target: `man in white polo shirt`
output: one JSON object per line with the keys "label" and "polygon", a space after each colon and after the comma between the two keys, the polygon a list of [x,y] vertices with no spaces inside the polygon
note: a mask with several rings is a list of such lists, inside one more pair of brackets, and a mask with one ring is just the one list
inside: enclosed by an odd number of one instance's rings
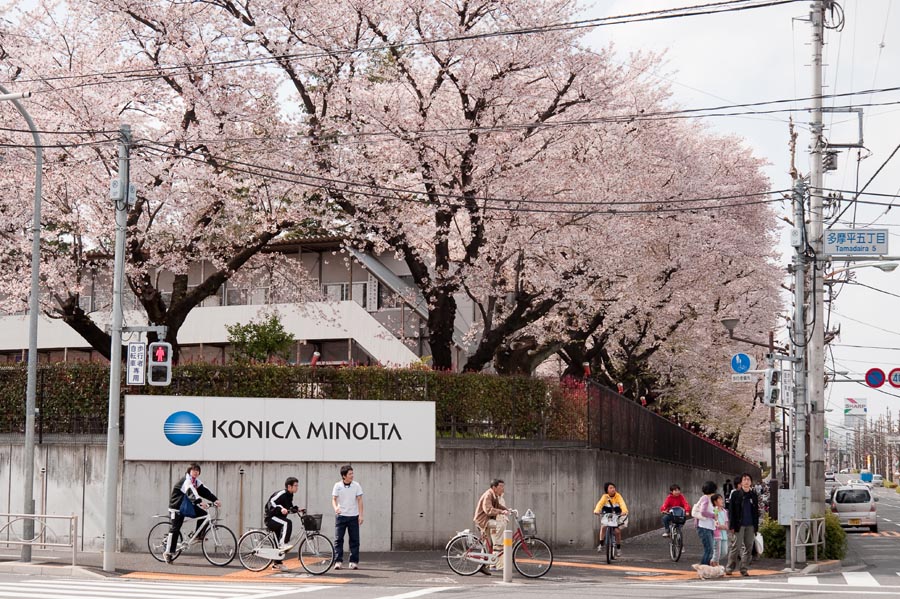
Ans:
{"label": "man in white polo shirt", "polygon": [[341,466],[340,472],[342,479],[334,485],[332,496],[332,503],[335,513],[335,569],[341,569],[343,565],[343,543],[345,531],[349,534],[350,557],[349,566],[351,570],[358,569],[359,557],[359,527],[364,521],[363,491],[360,484],[353,480],[354,474],[351,465]]}

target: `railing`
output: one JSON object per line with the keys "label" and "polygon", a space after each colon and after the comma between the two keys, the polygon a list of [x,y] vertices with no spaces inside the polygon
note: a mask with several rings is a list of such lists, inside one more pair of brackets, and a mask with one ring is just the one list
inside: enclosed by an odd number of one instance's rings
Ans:
{"label": "railing", "polygon": [[794,570],[795,566],[798,548],[803,548],[805,558],[806,547],[812,546],[814,549],[814,561],[818,561],[818,547],[821,543],[823,554],[825,550],[825,532],[826,530],[824,518],[796,519],[791,518],[790,533],[791,543],[790,547],[791,561],[791,569]]}
{"label": "railing", "polygon": [[[37,514],[0,514],[0,518],[5,518],[5,522],[0,527],[0,537],[6,536],[11,538],[0,538],[0,544],[11,545],[29,545],[33,547],[71,547],[72,566],[77,566],[77,530],[78,516],[73,514],[69,516]],[[48,520],[69,520],[68,542],[64,543],[57,538],[53,540],[48,540]],[[29,538],[25,538],[25,526],[30,520],[33,525],[34,531]],[[15,527],[19,522],[22,526],[22,535]]]}
{"label": "railing", "polygon": [[748,471],[757,479],[759,472],[756,465],[728,448],[692,432],[607,388],[591,382],[588,386],[588,442],[593,447],[615,452],[652,458],[735,475]]}

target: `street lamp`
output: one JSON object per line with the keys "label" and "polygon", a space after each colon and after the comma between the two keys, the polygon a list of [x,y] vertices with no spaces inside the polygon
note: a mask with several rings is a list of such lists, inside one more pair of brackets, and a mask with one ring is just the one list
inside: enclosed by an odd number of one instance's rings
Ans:
{"label": "street lamp", "polygon": [[[34,142],[36,168],[33,207],[31,276],[29,306],[29,341],[27,367],[26,402],[25,411],[25,440],[24,455],[25,465],[24,488],[24,515],[34,515],[34,490],[33,486],[35,445],[34,441],[35,421],[37,365],[37,335],[39,311],[40,280],[39,276],[40,264],[41,197],[42,173],[42,145],[38,131],[31,117],[18,100],[29,97],[31,92],[12,93],[0,84],[0,101],[10,100],[25,120],[32,134]],[[26,518],[24,522],[24,539],[32,540],[35,520]],[[30,562],[32,553],[30,544],[23,544],[21,552],[22,562]]]}

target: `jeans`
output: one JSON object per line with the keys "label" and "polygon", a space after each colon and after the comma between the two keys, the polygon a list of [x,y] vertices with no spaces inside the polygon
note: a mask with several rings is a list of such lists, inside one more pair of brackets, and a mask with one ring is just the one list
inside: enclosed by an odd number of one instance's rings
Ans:
{"label": "jeans", "polygon": [[349,534],[350,562],[355,563],[359,563],[359,523],[358,516],[336,516],[335,533],[335,562],[343,562],[343,544],[345,531]]}
{"label": "jeans", "polygon": [[713,556],[714,546],[714,530],[703,528],[702,527],[698,529],[698,534],[703,547],[703,552],[701,560],[701,565],[710,565]]}
{"label": "jeans", "polygon": [[672,518],[671,514],[665,513],[662,515],[662,519],[663,527],[667,533],[671,522]]}

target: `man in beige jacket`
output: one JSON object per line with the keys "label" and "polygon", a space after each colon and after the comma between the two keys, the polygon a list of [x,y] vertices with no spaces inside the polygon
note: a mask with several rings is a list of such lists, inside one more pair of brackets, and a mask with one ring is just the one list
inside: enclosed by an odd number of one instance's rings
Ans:
{"label": "man in beige jacket", "polygon": [[[490,488],[484,492],[477,503],[474,518],[476,524],[484,535],[490,534],[494,554],[499,554],[503,546],[503,533],[507,524],[509,511],[506,506],[503,496],[505,489],[505,482],[500,479],[494,479],[491,483]],[[481,568],[483,573],[490,574],[487,569]],[[495,569],[500,569],[502,564],[498,563]]]}

